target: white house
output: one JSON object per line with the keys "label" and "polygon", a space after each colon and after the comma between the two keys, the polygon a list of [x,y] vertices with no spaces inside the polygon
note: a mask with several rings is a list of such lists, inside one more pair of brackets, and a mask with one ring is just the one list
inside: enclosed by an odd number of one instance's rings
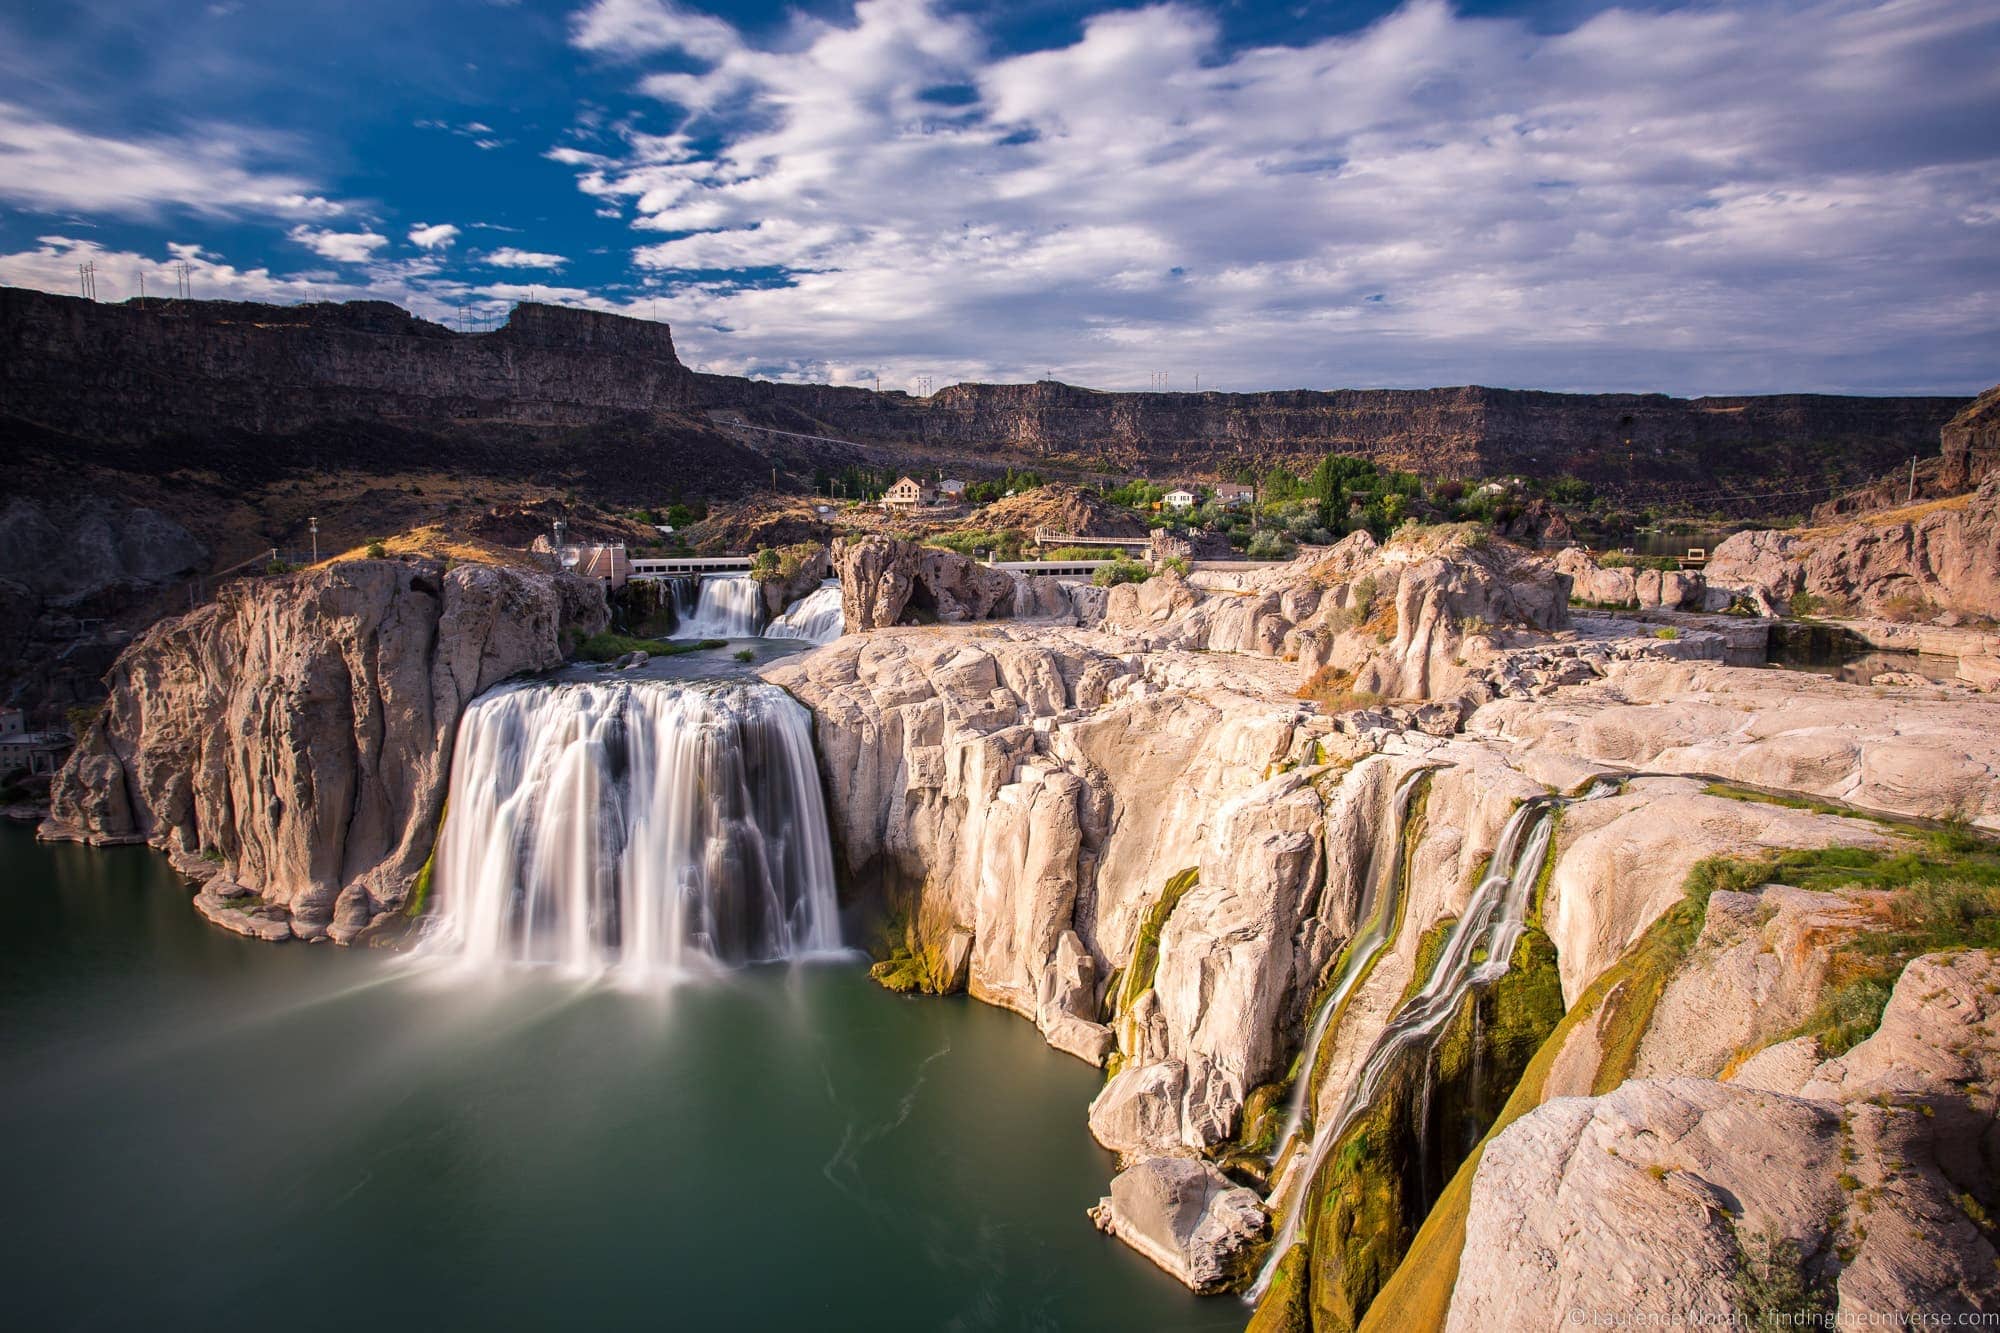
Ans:
{"label": "white house", "polygon": [[904,476],[886,490],[881,501],[885,508],[910,509],[929,503],[934,498],[930,488],[908,476]]}
{"label": "white house", "polygon": [[1198,498],[1195,494],[1185,489],[1176,489],[1165,493],[1162,502],[1167,508],[1178,511],[1190,510],[1197,504]]}
{"label": "white house", "polygon": [[937,488],[939,496],[947,502],[956,503],[964,500],[967,487],[965,480],[954,478],[945,478],[939,482]]}
{"label": "white house", "polygon": [[1214,488],[1215,497],[1218,503],[1227,508],[1234,508],[1251,502],[1254,498],[1254,487],[1235,483],[1221,483]]}

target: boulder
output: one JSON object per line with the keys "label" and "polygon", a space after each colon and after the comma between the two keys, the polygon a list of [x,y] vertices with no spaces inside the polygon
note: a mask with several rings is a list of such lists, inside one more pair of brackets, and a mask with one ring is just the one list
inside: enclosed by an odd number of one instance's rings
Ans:
{"label": "boulder", "polygon": [[1099,1228],[1120,1238],[1193,1290],[1206,1293],[1224,1288],[1238,1276],[1246,1253],[1268,1229],[1269,1216],[1255,1192],[1234,1185],[1212,1165],[1183,1157],[1155,1157],[1139,1162],[1112,1179],[1111,1193],[1089,1212]]}

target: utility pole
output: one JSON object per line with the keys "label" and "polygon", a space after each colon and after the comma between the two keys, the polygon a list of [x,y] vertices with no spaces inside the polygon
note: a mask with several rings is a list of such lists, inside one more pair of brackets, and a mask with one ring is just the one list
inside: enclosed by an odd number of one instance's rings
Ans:
{"label": "utility pole", "polygon": [[138,275],[138,295],[140,307],[143,311],[145,299],[145,288],[144,273],[142,268]]}
{"label": "utility pole", "polygon": [[84,298],[94,302],[97,298],[96,285],[96,267],[93,260],[78,264],[80,287],[80,293]]}
{"label": "utility pole", "polygon": [[319,526],[317,516],[309,517],[309,528],[311,539],[312,562],[316,565],[318,561],[317,548],[317,535]]}
{"label": "utility pole", "polygon": [[178,298],[184,301],[192,299],[191,267],[187,261],[183,260],[176,265],[176,274],[177,294]]}
{"label": "utility pole", "polygon": [[1910,462],[1910,468],[1908,492],[1906,499],[1906,504],[1913,503],[1917,462],[1917,458],[1913,456]]}

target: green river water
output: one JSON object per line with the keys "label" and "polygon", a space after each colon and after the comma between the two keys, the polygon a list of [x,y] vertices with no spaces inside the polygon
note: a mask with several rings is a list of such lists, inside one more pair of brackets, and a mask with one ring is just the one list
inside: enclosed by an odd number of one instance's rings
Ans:
{"label": "green river water", "polygon": [[385,952],[251,942],[207,926],[188,905],[189,889],[151,851],[37,845],[22,827],[0,826],[0,1139],[8,1165],[0,1219],[0,1264],[8,1326],[19,1329],[1240,1329],[1246,1312],[1233,1298],[1195,1299],[1085,1218],[1114,1165],[1089,1139],[1083,1117],[1100,1075],[1045,1046],[1027,1022],[965,999],[904,1001],[872,986],[859,964],[761,969],[660,994],[635,995],[522,972],[480,982],[448,981]]}

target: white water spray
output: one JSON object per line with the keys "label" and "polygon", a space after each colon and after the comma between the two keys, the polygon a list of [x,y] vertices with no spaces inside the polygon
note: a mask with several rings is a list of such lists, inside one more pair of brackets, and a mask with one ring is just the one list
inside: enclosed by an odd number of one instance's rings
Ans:
{"label": "white water spray", "polygon": [[826,582],[805,597],[791,605],[765,628],[764,637],[799,639],[818,644],[830,643],[844,632],[841,586],[836,580]]}
{"label": "white water spray", "polygon": [[[1285,1255],[1292,1249],[1307,1208],[1304,1194],[1321,1170],[1326,1156],[1377,1097],[1382,1081],[1404,1051],[1433,1040],[1470,991],[1504,976],[1525,928],[1533,888],[1540,875],[1552,835],[1554,811],[1565,801],[1552,797],[1537,797],[1524,802],[1510,817],[1499,836],[1488,875],[1475,890],[1424,987],[1397,1011],[1372,1045],[1356,1078],[1347,1086],[1333,1115],[1317,1127],[1300,1166],[1289,1171],[1272,1197],[1288,1182],[1299,1181],[1299,1194],[1288,1209],[1267,1260],[1245,1298],[1253,1304],[1263,1297]],[[1582,800],[1604,793],[1595,784]]]}
{"label": "white water spray", "polygon": [[462,720],[454,754],[449,815],[439,842],[434,879],[439,915],[421,950],[456,956],[471,966],[546,962],[583,975],[611,970],[632,979],[714,970],[719,965],[793,958],[839,948],[834,879],[825,812],[805,709],[776,687],[644,681],[502,687],[475,700]]}
{"label": "white water spray", "polygon": [[761,581],[745,574],[703,576],[694,606],[683,611],[673,638],[729,639],[757,637],[765,624]]}

